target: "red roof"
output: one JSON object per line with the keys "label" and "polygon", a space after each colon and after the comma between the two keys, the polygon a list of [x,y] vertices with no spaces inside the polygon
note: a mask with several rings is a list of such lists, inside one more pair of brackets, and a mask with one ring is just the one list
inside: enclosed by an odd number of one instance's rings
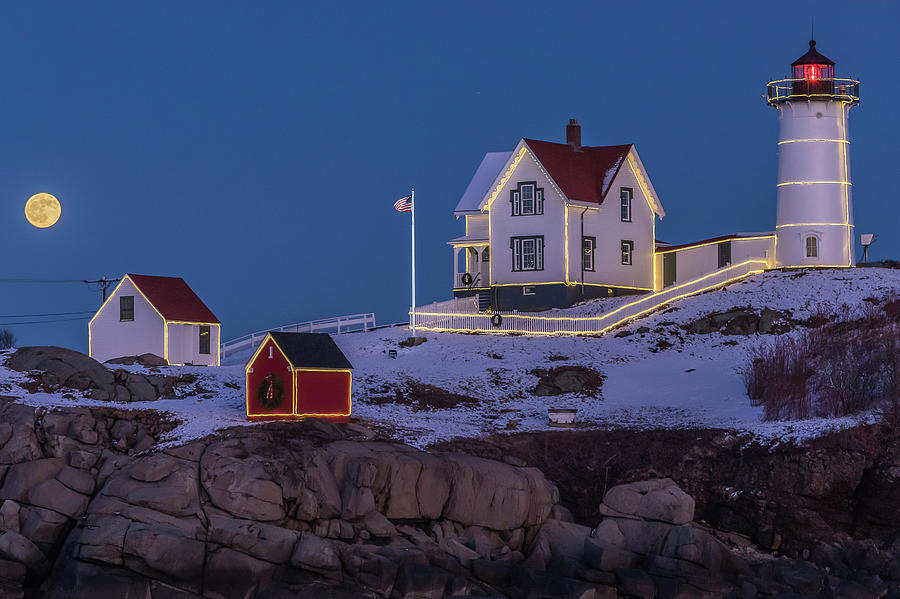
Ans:
{"label": "red roof", "polygon": [[613,146],[583,147],[577,152],[571,145],[528,139],[524,139],[528,146],[569,200],[601,204],[605,198],[612,181],[624,162],[628,153],[633,148],[631,144]]}
{"label": "red roof", "polygon": [[182,278],[126,274],[145,296],[150,303],[159,311],[166,320],[216,324],[221,323]]}

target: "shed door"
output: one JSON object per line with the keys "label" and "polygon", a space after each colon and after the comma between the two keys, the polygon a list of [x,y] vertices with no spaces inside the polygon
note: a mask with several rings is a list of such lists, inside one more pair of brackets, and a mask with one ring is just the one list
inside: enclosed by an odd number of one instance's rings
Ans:
{"label": "shed door", "polygon": [[663,254],[663,287],[667,287],[675,283],[676,279],[676,252],[670,252],[672,253]]}
{"label": "shed door", "polygon": [[296,374],[297,380],[297,415],[350,416],[350,409],[351,376],[350,371],[307,370],[298,370]]}

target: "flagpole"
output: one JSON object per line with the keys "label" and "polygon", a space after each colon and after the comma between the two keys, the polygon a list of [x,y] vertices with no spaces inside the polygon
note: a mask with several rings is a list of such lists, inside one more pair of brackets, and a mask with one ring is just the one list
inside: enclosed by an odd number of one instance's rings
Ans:
{"label": "flagpole", "polygon": [[412,336],[416,338],[416,282],[415,277],[416,273],[415,248],[415,196],[414,187],[411,187],[411,259],[412,263],[411,282],[411,298],[412,302],[411,317]]}

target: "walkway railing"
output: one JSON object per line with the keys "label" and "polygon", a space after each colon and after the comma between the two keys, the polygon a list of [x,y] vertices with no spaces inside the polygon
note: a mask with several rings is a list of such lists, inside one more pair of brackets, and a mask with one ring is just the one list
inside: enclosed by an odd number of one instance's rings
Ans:
{"label": "walkway railing", "polygon": [[374,313],[360,314],[341,316],[298,323],[256,332],[222,343],[221,352],[222,359],[233,354],[248,350],[254,351],[269,332],[325,332],[337,334],[374,329],[376,326]]}
{"label": "walkway railing", "polygon": [[517,313],[499,312],[490,313],[456,309],[455,300],[418,308],[416,313],[417,327],[421,329],[442,332],[456,332],[539,335],[600,335],[633,319],[647,314],[673,301],[727,284],[752,274],[763,272],[769,266],[765,259],[750,260],[720,269],[705,276],[646,295],[604,314],[596,316],[576,316],[566,317],[536,316]]}
{"label": "walkway railing", "polygon": [[767,87],[768,103],[773,104],[796,99],[829,99],[845,101],[856,105],[859,101],[859,81],[851,79],[785,79],[768,82]]}

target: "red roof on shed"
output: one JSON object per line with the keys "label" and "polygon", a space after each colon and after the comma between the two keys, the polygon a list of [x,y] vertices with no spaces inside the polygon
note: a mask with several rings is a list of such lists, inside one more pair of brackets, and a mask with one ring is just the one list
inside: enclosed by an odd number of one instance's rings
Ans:
{"label": "red roof on shed", "polygon": [[523,139],[528,146],[569,200],[599,204],[603,202],[613,179],[625,161],[627,155],[633,144],[613,146],[583,147],[578,152],[570,145],[530,139]]}
{"label": "red roof on shed", "polygon": [[130,274],[126,275],[139,289],[166,320],[218,324],[221,323],[181,277],[168,277]]}

